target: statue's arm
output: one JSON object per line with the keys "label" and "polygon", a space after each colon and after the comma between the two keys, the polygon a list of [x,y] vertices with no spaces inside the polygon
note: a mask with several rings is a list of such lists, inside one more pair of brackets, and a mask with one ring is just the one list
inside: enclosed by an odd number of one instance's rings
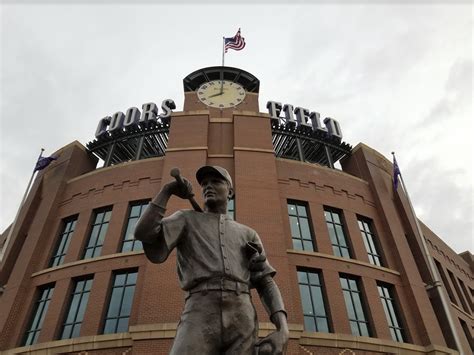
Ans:
{"label": "statue's arm", "polygon": [[269,316],[271,321],[275,326],[277,330],[261,340],[257,344],[260,349],[259,353],[267,353],[264,349],[268,344],[272,347],[271,354],[283,354],[285,351],[289,337],[289,332],[286,312],[284,308],[283,300],[279,289],[272,277],[268,275],[260,280],[256,286],[256,289],[265,308],[265,309]]}
{"label": "statue's arm", "polygon": [[134,236],[138,240],[142,241],[145,253],[149,260],[155,263],[160,263],[165,261],[171,251],[176,245],[185,227],[185,223],[181,212],[179,211],[168,217],[164,218],[168,202],[171,196],[175,195],[182,198],[186,198],[192,194],[192,189],[191,185],[187,180],[183,178],[184,184],[179,184],[175,181],[164,185],[160,191],[143,212],[135,228]]}
{"label": "statue's arm", "polygon": [[161,230],[161,222],[164,216],[168,202],[172,194],[169,184],[163,186],[159,193],[155,196],[148,206],[143,212],[136,226],[134,235],[136,239],[148,244],[156,242]]}

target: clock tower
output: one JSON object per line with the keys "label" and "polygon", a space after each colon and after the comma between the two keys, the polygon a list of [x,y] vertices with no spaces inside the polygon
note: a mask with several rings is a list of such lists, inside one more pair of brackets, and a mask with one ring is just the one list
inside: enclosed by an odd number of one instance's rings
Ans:
{"label": "clock tower", "polygon": [[223,66],[217,66],[200,69],[188,75],[183,81],[185,94],[184,111],[209,110],[210,115],[214,117],[227,117],[231,115],[233,111],[246,111],[259,112],[258,101],[259,81],[255,76],[241,69]]}

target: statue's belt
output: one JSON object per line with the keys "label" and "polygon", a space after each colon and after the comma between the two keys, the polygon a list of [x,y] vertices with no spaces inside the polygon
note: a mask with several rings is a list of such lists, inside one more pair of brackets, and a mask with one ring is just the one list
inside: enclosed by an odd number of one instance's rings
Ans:
{"label": "statue's belt", "polygon": [[202,282],[193,288],[186,292],[186,299],[191,296],[191,294],[200,292],[204,294],[210,291],[225,291],[234,292],[238,295],[242,293],[250,294],[248,285],[239,281],[231,280],[224,278],[214,278]]}

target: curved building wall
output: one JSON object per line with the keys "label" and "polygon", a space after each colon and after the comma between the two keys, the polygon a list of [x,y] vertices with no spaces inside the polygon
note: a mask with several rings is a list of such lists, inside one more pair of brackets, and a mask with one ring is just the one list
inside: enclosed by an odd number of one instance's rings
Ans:
{"label": "curved building wall", "polygon": [[[169,173],[172,167],[180,167],[183,176],[192,178],[198,202],[202,202],[193,174],[202,165],[220,165],[228,169],[234,181],[236,193],[234,213],[236,220],[255,229],[263,241],[268,258],[277,271],[276,279],[286,304],[291,335],[288,354],[328,353],[385,354],[442,354],[455,353],[443,320],[437,316],[426,287],[429,280],[415,236],[417,232],[407,212],[404,194],[392,192],[391,164],[378,153],[361,144],[342,163],[343,171],[297,161],[275,158],[268,115],[249,111],[204,110],[187,92],[186,111],[173,113],[166,156],[123,163],[95,170],[97,160],[77,141],[61,149],[60,159],[38,175],[5,252],[0,275],[3,287],[0,299],[0,349],[7,353],[40,353],[47,350],[52,353],[91,354],[166,354],[171,344],[184,302],[184,294],[178,287],[174,252],[164,264],[151,264],[140,250],[121,252],[133,203],[143,203],[155,196],[162,184],[171,180]],[[469,351],[469,337],[472,333],[472,267],[425,228],[432,249],[443,250],[444,255],[433,253],[453,290],[453,306],[467,331],[458,323],[465,354]],[[127,286],[134,291],[126,329],[104,335],[110,302],[119,272],[137,273],[137,278]],[[71,339],[61,339],[76,282],[92,278],[87,305],[77,334]],[[311,331],[304,315],[308,300],[302,296],[303,289],[320,290],[328,330],[319,332]],[[298,217],[308,222],[313,247],[302,250],[294,239],[288,209],[290,205],[303,207],[306,212]],[[54,288],[34,344],[23,346],[42,292],[50,285]],[[111,211],[100,249],[94,257],[83,259],[97,218],[97,214]],[[381,286],[390,291],[404,341],[394,341],[379,292]],[[354,335],[346,301],[359,296],[369,336]],[[72,217],[76,222],[61,263],[51,267],[51,260],[58,247],[58,239],[65,235],[64,227]],[[369,226],[381,265],[371,262],[360,224],[364,220]],[[261,337],[273,329],[255,293],[253,297],[259,316]],[[336,226],[347,239],[339,245],[349,255],[337,256],[334,235],[327,226]],[[187,201],[171,198],[167,213],[190,207]],[[306,287],[301,275],[318,275],[320,284]],[[354,281],[358,292],[345,292],[342,279]],[[247,109],[256,111],[256,97],[252,96]],[[329,223],[327,219],[330,215],[340,217],[337,223]]]}

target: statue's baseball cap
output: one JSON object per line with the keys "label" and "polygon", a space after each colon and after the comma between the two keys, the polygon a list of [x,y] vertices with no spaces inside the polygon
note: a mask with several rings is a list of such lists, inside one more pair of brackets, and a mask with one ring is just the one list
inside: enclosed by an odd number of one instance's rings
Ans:
{"label": "statue's baseball cap", "polygon": [[196,178],[199,184],[201,185],[201,183],[205,176],[209,174],[216,174],[220,176],[229,183],[231,188],[233,188],[233,185],[231,177],[227,170],[219,166],[204,166],[200,168],[199,168],[197,172],[196,173]]}

